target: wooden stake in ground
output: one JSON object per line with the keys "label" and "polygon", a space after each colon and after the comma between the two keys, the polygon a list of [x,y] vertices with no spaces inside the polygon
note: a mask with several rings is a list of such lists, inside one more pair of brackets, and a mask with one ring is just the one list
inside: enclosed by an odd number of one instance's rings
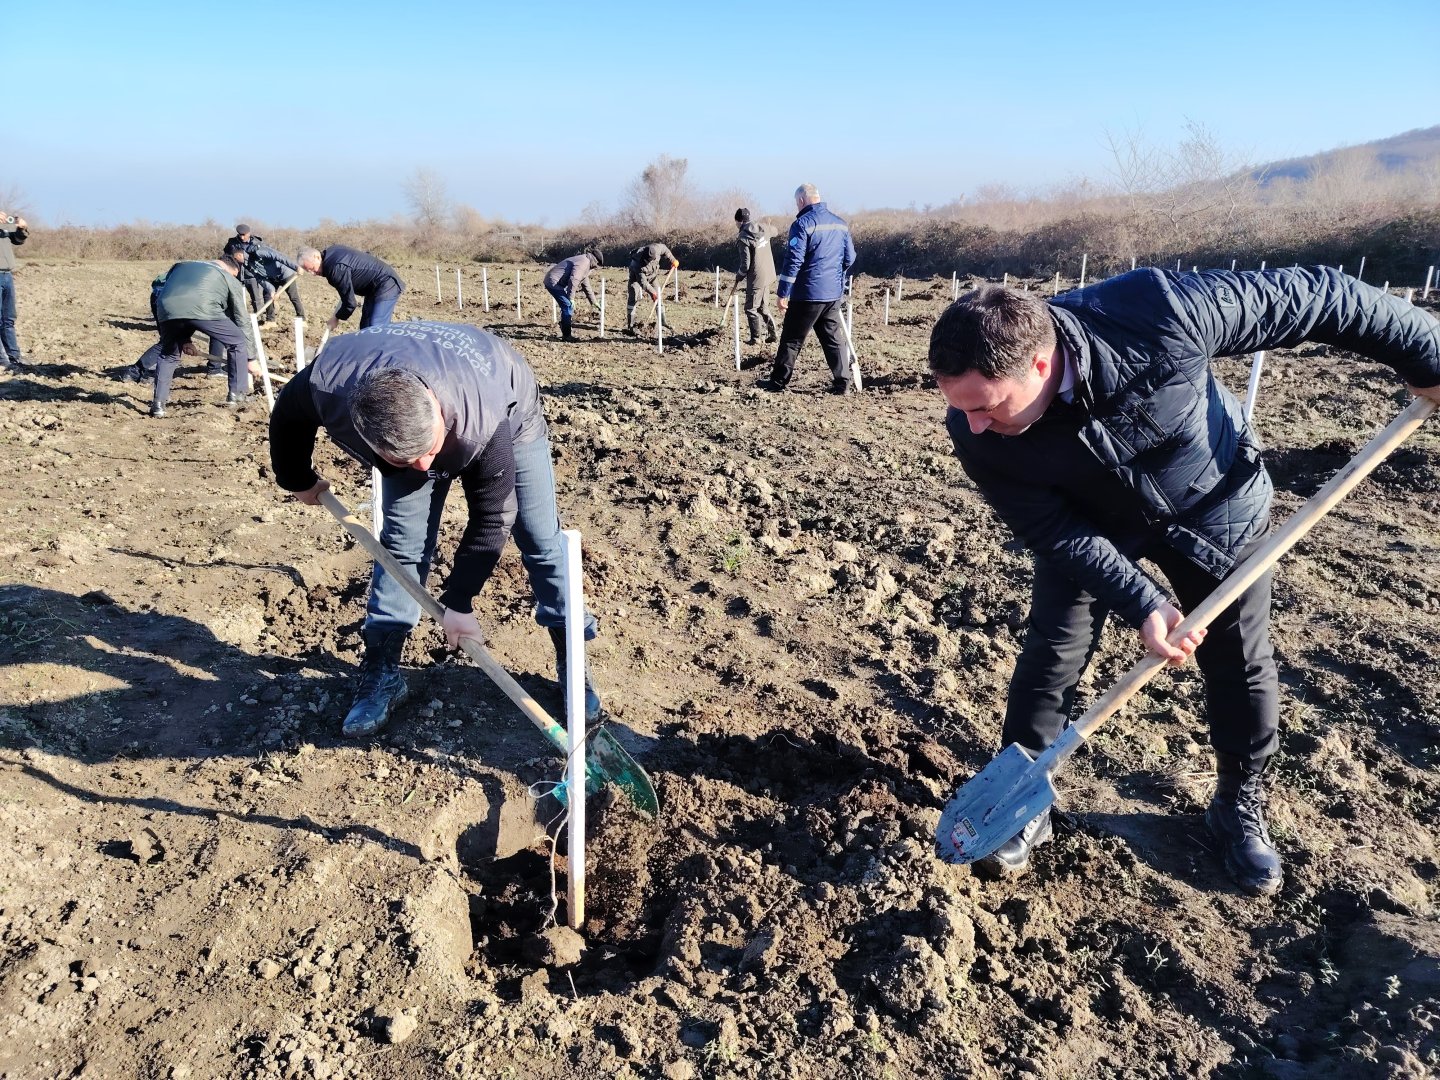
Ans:
{"label": "wooden stake in ground", "polygon": [[257,315],[252,314],[249,316],[256,347],[256,359],[261,371],[262,383],[268,411],[273,411],[274,405],[274,395],[269,373],[268,361],[262,339]]}
{"label": "wooden stake in ground", "polygon": [[566,578],[566,616],[564,629],[566,644],[565,698],[570,752],[567,759],[566,784],[568,811],[568,842],[567,921],[574,930],[580,930],[584,922],[585,906],[586,751],[584,606],[582,581],[581,534],[575,530],[564,530]]}
{"label": "wooden stake in ground", "polygon": [[296,353],[295,368],[297,372],[305,367],[307,362],[305,354],[305,323],[303,318],[297,317],[294,321],[295,349]]}
{"label": "wooden stake in ground", "polygon": [[1244,414],[1247,421],[1252,419],[1257,399],[1260,377],[1265,355],[1265,351],[1256,351],[1252,359],[1252,366],[1248,382],[1246,397],[1244,405]]}
{"label": "wooden stake in ground", "polygon": [[739,319],[740,315],[740,297],[732,290],[734,317],[734,331],[733,336],[735,369],[738,373],[741,369],[741,344]]}

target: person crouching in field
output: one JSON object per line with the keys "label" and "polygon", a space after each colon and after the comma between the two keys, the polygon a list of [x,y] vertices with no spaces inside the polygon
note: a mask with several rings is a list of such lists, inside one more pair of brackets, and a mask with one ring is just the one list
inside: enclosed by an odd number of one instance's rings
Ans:
{"label": "person crouching in field", "polygon": [[[459,479],[470,513],[443,592],[444,632],[452,647],[463,637],[484,641],[472,602],[491,575],[512,529],[536,600],[536,621],[550,631],[562,685],[565,677],[565,568],[548,434],[533,371],[519,353],[499,337],[467,325],[412,321],[399,326],[377,326],[331,339],[318,358],[292,378],[277,399],[270,423],[271,459],[276,482],[301,502],[315,506],[330,484],[312,468],[315,439],[321,426],[350,457],[381,472],[382,543],[414,579],[424,584],[436,545],[444,502],[453,482]],[[362,637],[365,649],[358,690],[341,729],[346,736],[365,737],[384,728],[409,692],[399,670],[404,641],[420,617],[419,603],[377,563],[374,567]],[[585,676],[587,717],[598,718],[602,704],[587,668]],[[585,613],[586,639],[597,636],[596,619]]]}
{"label": "person crouching in field", "polygon": [[333,332],[340,322],[348,320],[357,308],[361,309],[361,329],[390,322],[395,308],[405,288],[403,281],[393,268],[372,254],[341,245],[332,245],[321,251],[313,248],[301,249],[297,261],[299,269],[325,278],[339,295],[340,303],[334,315],[328,321],[327,326]]}
{"label": "person crouching in field", "polygon": [[[1278,743],[1279,687],[1270,637],[1271,574],[1267,572],[1209,626],[1168,642],[1170,631],[1262,542],[1270,526],[1271,482],[1260,458],[1260,444],[1239,403],[1215,377],[1210,358],[1323,341],[1393,366],[1415,394],[1440,402],[1440,324],[1427,313],[1332,269],[1316,267],[1250,273],[1137,270],[1052,300],[990,285],[966,294],[944,311],[932,331],[928,364],[949,407],[945,424],[963,469],[1002,520],[1035,556],[1028,630],[1010,685],[1002,738],[1036,756],[1058,737],[1071,714],[1076,687],[1099,642],[1104,620],[1112,611],[1137,630],[1143,648],[1177,666],[1194,654],[1205,681],[1210,740],[1216,755],[1217,789],[1204,817],[1230,873],[1251,894],[1272,894],[1282,882],[1282,861],[1267,832],[1261,776]],[[1002,871],[1024,870],[1033,848],[1051,838],[1049,808],[989,857]],[[1142,557],[1159,567],[1171,587],[1167,592],[1139,565]]]}
{"label": "person crouching in field", "polygon": [[153,300],[161,339],[150,416],[164,418],[172,381],[183,349],[197,331],[225,347],[229,386],[226,405],[239,408],[247,401],[254,345],[244,297],[238,278],[243,256],[228,247],[225,254],[215,261],[184,261],[171,266]]}

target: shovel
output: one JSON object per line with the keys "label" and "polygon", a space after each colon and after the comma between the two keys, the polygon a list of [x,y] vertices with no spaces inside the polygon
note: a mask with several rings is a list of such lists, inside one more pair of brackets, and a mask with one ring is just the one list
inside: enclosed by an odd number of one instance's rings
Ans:
{"label": "shovel", "polygon": [[[1011,744],[957,791],[945,808],[935,837],[939,856],[950,863],[967,864],[988,856],[1055,802],[1054,776],[1067,759],[1165,665],[1165,659],[1147,654],[1116,685],[1036,759],[1018,744]],[[1211,622],[1291,549],[1312,527],[1437,409],[1435,401],[1417,397],[1396,419],[1380,432],[1256,552],[1222,581],[1218,588],[1168,635],[1171,643]]]}
{"label": "shovel", "polygon": [[[659,809],[658,798],[648,775],[607,729],[602,726],[595,729],[588,740],[586,756],[587,792],[596,794],[607,782],[616,784],[648,817],[656,817]],[[474,639],[461,638],[460,647],[562,754],[568,757],[570,743],[566,732],[499,664],[482,644]],[[410,593],[426,613],[438,622],[443,620],[444,607],[407,573],[364,524],[349,511],[332,492],[326,491],[320,494],[321,503],[388,573]]]}

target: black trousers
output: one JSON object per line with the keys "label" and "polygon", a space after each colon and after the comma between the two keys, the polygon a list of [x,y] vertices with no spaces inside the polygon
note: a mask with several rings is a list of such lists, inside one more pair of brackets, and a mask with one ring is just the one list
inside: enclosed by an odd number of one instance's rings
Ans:
{"label": "black trousers", "polygon": [[846,341],[841,319],[842,300],[820,302],[791,300],[785,313],[776,356],[770,378],[782,387],[788,385],[793,375],[797,359],[805,340],[812,328],[820,342],[834,383],[848,382],[848,363]]}
{"label": "black trousers", "polygon": [[[1058,736],[1071,715],[1078,680],[1094,655],[1108,610],[1051,562],[1036,558],[1030,624],[1011,683],[1002,738],[1004,746],[1016,742],[1037,755]],[[1242,758],[1253,766],[1260,766],[1276,749],[1279,711],[1278,679],[1269,633],[1272,574],[1268,571],[1210,625],[1207,638],[1193,655],[1204,677],[1211,744],[1217,751]],[[1159,566],[1174,589],[1182,611],[1191,612],[1216,588],[1218,580],[1166,545],[1153,543],[1139,551]],[[1241,552],[1241,561],[1264,542],[1262,536]]]}
{"label": "black trousers", "polygon": [[230,394],[239,396],[248,392],[249,384],[248,364],[249,358],[247,341],[242,330],[227,319],[194,320],[190,319],[171,319],[160,322],[161,350],[157,366],[153,402],[162,406],[168,401],[171,384],[182,354],[182,346],[189,341],[196,332],[207,334],[213,344],[218,341],[226,348]]}

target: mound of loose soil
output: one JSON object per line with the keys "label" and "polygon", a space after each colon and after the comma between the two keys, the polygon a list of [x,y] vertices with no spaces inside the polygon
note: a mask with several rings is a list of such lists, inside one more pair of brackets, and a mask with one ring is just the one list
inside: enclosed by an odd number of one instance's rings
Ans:
{"label": "mound of loose soil", "polygon": [[[996,750],[1006,680],[1023,631],[1029,564],[948,458],[938,397],[922,375],[925,340],[949,286],[909,290],[882,329],[883,283],[860,279],[854,324],[869,387],[862,397],[835,399],[813,342],[791,394],[753,391],[767,359],[752,349],[738,374],[706,274],[666,310],[679,334],[666,351],[579,323],[579,344],[559,344],[531,267],[524,311],[463,312],[514,341],[543,379],[564,518],[585,533],[588,595],[604,626],[591,656],[618,734],[655,777],[664,813],[652,823],[607,796],[591,804],[589,914],[580,936],[561,930],[566,869],[552,785],[562,768],[536,731],[428,626],[408,646],[412,702],[396,728],[368,744],[339,738],[366,591],[368,563],[326,515],[281,498],[269,475],[263,405],[235,414],[197,360],[179,377],[169,419],[146,419],[147,393],[108,377],[153,341],[145,300],[157,264],[27,263],[19,277],[21,336],[37,366],[2,384],[0,585],[0,1076],[685,1077],[1133,1076],[1422,1077],[1440,1063],[1440,935],[1436,919],[1440,606],[1440,439],[1424,430],[1294,552],[1277,579],[1275,631],[1285,685],[1284,741],[1273,772],[1272,828],[1288,859],[1285,888],[1270,902],[1244,898],[1224,879],[1200,820],[1210,781],[1201,685],[1192,671],[1160,678],[1076,760],[1062,780],[1063,827],[1026,877],[996,881],[936,861],[930,840],[945,798]],[[1309,348],[1268,357],[1258,413],[1285,515],[1404,404],[1392,374],[1341,352]],[[559,705],[518,559],[509,554],[477,607],[498,657],[551,709]],[[1112,627],[1084,690],[1093,697],[1135,658],[1132,634]],[[364,475],[325,444],[320,463],[352,507],[368,501]],[[424,266],[398,317],[458,317],[428,296]],[[265,336],[277,369],[292,370],[289,311]],[[463,522],[458,498],[445,522],[440,574]],[[307,304],[329,311],[324,283],[305,281]],[[1226,381],[1243,388],[1245,362],[1221,362]]]}

